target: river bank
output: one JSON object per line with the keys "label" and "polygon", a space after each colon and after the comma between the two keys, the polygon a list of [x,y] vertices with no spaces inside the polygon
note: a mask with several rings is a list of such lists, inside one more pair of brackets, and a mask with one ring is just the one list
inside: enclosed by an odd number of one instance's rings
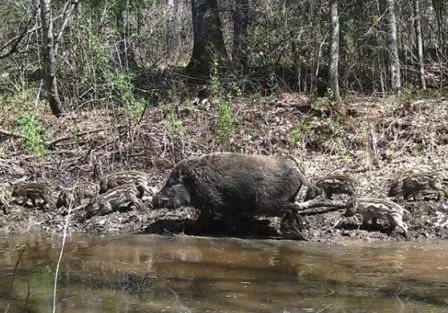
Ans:
{"label": "river bank", "polygon": [[[150,187],[158,190],[175,164],[182,159],[216,151],[229,151],[252,154],[293,154],[302,164],[302,170],[308,179],[331,173],[346,173],[358,181],[361,196],[384,198],[391,180],[407,172],[436,171],[448,178],[448,101],[444,98],[415,100],[366,98],[346,99],[343,115],[324,99],[314,100],[296,94],[278,95],[275,104],[268,98],[247,98],[235,100],[232,105],[230,129],[223,126],[218,104],[211,98],[205,107],[205,101],[169,104],[147,109],[143,117],[138,122],[126,109],[104,110],[89,110],[70,113],[57,120],[42,105],[38,114],[41,125],[40,132],[51,129],[51,135],[43,143],[45,150],[40,157],[30,153],[29,142],[13,116],[2,116],[2,124],[0,170],[2,184],[27,179],[46,182],[52,187],[54,200],[59,186],[69,187],[81,182],[97,182],[102,175],[124,169],[135,169],[147,173]],[[311,241],[329,241],[344,237],[369,240],[448,239],[448,199],[437,200],[430,193],[403,205],[409,211],[404,220],[410,228],[407,239],[397,232],[388,235],[387,225],[381,225],[376,229],[363,229],[357,220],[342,218],[342,211],[307,217],[308,229],[304,230],[304,237]],[[125,233],[195,233],[196,210],[187,207],[176,211],[152,210],[149,205],[151,199],[147,196],[144,200],[145,208],[143,212],[133,208],[124,212],[113,212],[104,216],[96,216],[86,219],[81,209],[70,211],[69,232]],[[12,204],[7,215],[0,212],[0,234],[52,232],[61,232],[69,211],[65,209],[53,209],[43,213],[41,209]],[[268,238],[278,238],[278,218],[262,218],[258,221],[231,229],[224,229],[217,221],[216,232],[204,235]]]}

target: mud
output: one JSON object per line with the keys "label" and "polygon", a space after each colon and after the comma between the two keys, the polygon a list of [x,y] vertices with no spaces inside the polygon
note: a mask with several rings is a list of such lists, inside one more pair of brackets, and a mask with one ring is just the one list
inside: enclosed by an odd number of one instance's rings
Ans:
{"label": "mud", "polygon": [[[8,214],[0,214],[0,230],[2,234],[33,233],[56,233],[63,232],[64,226],[68,222],[68,232],[85,232],[111,234],[116,233],[135,233],[176,234],[210,236],[219,236],[249,238],[269,238],[285,239],[279,232],[280,218],[273,218],[257,217],[252,219],[248,218],[235,225],[231,225],[217,218],[205,231],[203,227],[199,228],[196,222],[198,215],[194,208],[183,208],[173,211],[167,209],[151,210],[148,204],[145,213],[132,207],[127,210],[114,212],[103,216],[96,216],[86,219],[82,208],[76,208],[70,212],[65,208],[48,212],[35,208],[12,205]],[[379,225],[364,227],[356,217],[346,218],[342,216],[343,211],[332,212],[319,215],[306,216],[307,224],[302,233],[307,240],[321,242],[334,241],[340,238],[349,238],[367,240],[405,240],[428,239],[448,239],[448,203],[444,201],[439,202],[422,200],[414,202],[407,202],[404,206],[412,213],[405,215],[404,220],[409,227],[407,239],[398,231],[391,232],[387,224],[382,221],[377,221]],[[145,204],[150,203],[147,198]]]}

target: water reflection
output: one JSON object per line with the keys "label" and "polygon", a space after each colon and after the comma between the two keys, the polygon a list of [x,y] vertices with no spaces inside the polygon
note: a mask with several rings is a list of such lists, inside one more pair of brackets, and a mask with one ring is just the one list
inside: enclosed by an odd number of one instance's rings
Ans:
{"label": "water reflection", "polygon": [[[70,237],[65,248],[63,263],[59,277],[57,298],[58,312],[287,312],[448,312],[448,242],[400,242],[364,243],[349,241],[331,245],[303,242],[186,237],[134,236],[120,238],[76,236]],[[50,312],[52,306],[53,280],[61,239],[57,236],[38,237],[0,238],[0,312]],[[15,264],[23,248],[23,254],[15,274],[14,284],[11,285]]]}

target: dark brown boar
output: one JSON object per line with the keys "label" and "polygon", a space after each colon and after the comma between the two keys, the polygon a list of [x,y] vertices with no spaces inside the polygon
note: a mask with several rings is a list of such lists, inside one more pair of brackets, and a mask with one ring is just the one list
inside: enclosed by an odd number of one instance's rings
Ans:
{"label": "dark brown boar", "polygon": [[190,205],[200,210],[200,219],[209,219],[211,215],[219,215],[224,218],[233,220],[240,215],[255,215],[280,216],[290,209],[297,213],[297,207],[295,199],[303,184],[313,188],[299,171],[295,161],[287,157],[256,155],[248,155],[233,153],[212,153],[196,158],[182,160],[175,166],[162,189],[153,197],[153,208],[159,208],[164,207],[173,209],[178,207]]}

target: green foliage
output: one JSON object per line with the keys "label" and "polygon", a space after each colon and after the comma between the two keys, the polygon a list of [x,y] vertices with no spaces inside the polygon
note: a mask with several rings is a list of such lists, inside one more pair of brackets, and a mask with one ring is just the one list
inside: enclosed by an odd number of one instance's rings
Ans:
{"label": "green foliage", "polygon": [[289,140],[299,147],[302,148],[303,146],[306,133],[311,127],[311,125],[307,123],[298,122],[294,124],[294,125],[291,129],[288,135]]}
{"label": "green foliage", "polygon": [[337,118],[331,116],[326,118],[309,117],[309,118],[296,122],[290,130],[288,134],[288,139],[295,145],[300,148],[304,148],[305,144],[312,142],[316,149],[321,150],[330,145],[338,148],[343,148],[343,143],[341,138],[345,135],[345,128]]}
{"label": "green foliage", "polygon": [[242,88],[235,82],[232,82],[231,85],[232,96],[235,97],[242,97],[244,93]]}
{"label": "green foliage", "polygon": [[[41,133],[40,121],[38,116],[27,113],[23,113],[18,120],[18,123],[25,137],[25,146],[27,151],[37,156],[42,156],[45,154],[46,150],[43,139]],[[50,135],[50,133],[47,134]]]}
{"label": "green foliage", "polygon": [[223,102],[219,104],[218,110],[217,133],[220,138],[225,139],[230,137],[233,131],[234,122],[235,122],[231,109],[231,106],[229,102]]}
{"label": "green foliage", "polygon": [[174,112],[170,112],[167,117],[167,131],[172,137],[177,138],[182,137],[184,134],[184,129],[181,121]]}
{"label": "green foliage", "polygon": [[144,99],[136,96],[134,92],[134,83],[135,75],[126,69],[121,69],[116,67],[110,63],[110,58],[105,46],[107,46],[103,39],[95,34],[88,26],[86,32],[92,53],[92,62],[87,65],[87,69],[85,77],[85,84],[93,86],[98,94],[105,95],[101,102],[102,105],[108,107],[124,106],[129,108],[130,113],[135,121],[139,118],[145,108],[145,103]]}
{"label": "green foliage", "polygon": [[260,91],[258,90],[256,91],[255,92],[253,96],[254,96],[254,102],[257,103],[261,103],[262,95]]}
{"label": "green foliage", "polygon": [[331,88],[327,88],[327,96],[329,103],[329,107],[332,108],[336,107],[337,105],[338,100],[335,94]]}
{"label": "green foliage", "polygon": [[243,92],[236,82],[232,82],[230,86],[230,90],[227,94],[223,94],[223,90],[221,82],[219,75],[218,67],[218,63],[215,61],[211,69],[210,76],[211,95],[215,97],[215,103],[217,103],[218,115],[216,123],[216,127],[215,131],[218,137],[222,140],[228,140],[233,132],[233,128],[235,120],[232,113],[231,106],[232,99],[234,96],[239,97],[243,95]]}

